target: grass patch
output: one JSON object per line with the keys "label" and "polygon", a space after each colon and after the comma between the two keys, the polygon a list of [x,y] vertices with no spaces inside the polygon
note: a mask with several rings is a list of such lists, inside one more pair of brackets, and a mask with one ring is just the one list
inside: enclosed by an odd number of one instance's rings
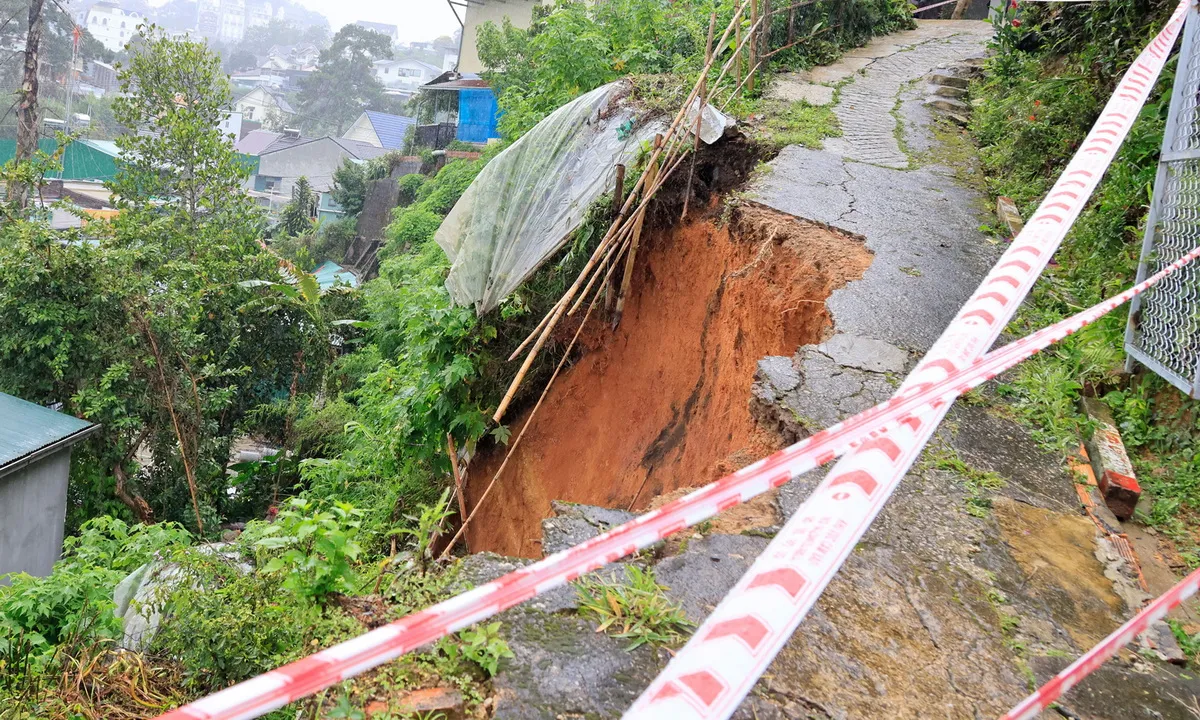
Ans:
{"label": "grass patch", "polygon": [[753,114],[762,113],[765,117],[757,129],[757,140],[770,148],[780,149],[788,145],[799,145],[813,149],[821,149],[825,138],[841,136],[841,130],[836,116],[830,106],[817,106],[802,100],[794,102],[766,101],[756,104]]}
{"label": "grass patch", "polygon": [[1006,483],[1000,475],[994,472],[981,470],[968,464],[952,449],[943,446],[929,450],[922,461],[926,467],[949,471],[963,479],[968,495],[966,502],[967,512],[974,517],[986,517],[992,505],[989,493],[1004,487]]}
{"label": "grass patch", "polygon": [[683,613],[679,605],[671,602],[665,593],[665,588],[657,584],[653,572],[630,565],[626,567],[626,581],[622,582],[594,577],[575,583],[580,602],[580,613],[599,621],[597,632],[606,631],[617,637],[631,640],[628,651],[646,644],[677,646],[693,626]]}

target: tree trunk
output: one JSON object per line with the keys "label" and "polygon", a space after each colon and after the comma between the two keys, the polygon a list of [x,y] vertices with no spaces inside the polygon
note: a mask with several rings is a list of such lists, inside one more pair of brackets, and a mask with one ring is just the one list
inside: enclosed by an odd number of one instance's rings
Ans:
{"label": "tree trunk", "polygon": [[951,19],[956,20],[962,19],[964,14],[970,6],[972,0],[958,0],[951,15]]}
{"label": "tree trunk", "polygon": [[131,493],[127,488],[128,477],[124,467],[134,456],[150,432],[144,428],[131,445],[129,450],[121,460],[114,465],[113,470],[115,481],[115,487],[114,492],[118,499],[129,508],[140,521],[146,524],[154,523],[153,512],[147,502],[135,491]]}
{"label": "tree trunk", "polygon": [[[42,32],[42,12],[45,0],[30,0],[22,82],[16,116],[18,125],[15,157],[16,163],[31,160],[37,147],[38,123],[38,53]],[[9,191],[9,198],[22,208],[27,206],[30,190],[24,183],[12,182]]]}

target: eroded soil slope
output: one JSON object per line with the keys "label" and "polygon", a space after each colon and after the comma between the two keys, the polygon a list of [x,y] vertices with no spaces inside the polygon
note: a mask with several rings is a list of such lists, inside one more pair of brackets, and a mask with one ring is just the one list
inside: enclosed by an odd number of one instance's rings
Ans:
{"label": "eroded soil slope", "polygon": [[[612,507],[641,508],[662,492],[701,485],[753,461],[777,447],[775,436],[757,430],[747,405],[757,360],[768,354],[791,354],[797,346],[819,341],[831,325],[824,301],[834,289],[861,276],[871,261],[871,253],[853,236],[748,203],[740,205],[727,225],[700,218],[645,241],[621,324],[615,331],[592,332],[591,349],[558,378],[468,534],[472,552],[489,550],[512,556],[540,557],[540,521],[550,513],[550,501],[557,499]],[[468,472],[468,500],[473,506],[502,463],[505,447],[482,452]],[[514,437],[527,420],[527,413],[512,420]],[[593,318],[597,329],[608,320]]]}

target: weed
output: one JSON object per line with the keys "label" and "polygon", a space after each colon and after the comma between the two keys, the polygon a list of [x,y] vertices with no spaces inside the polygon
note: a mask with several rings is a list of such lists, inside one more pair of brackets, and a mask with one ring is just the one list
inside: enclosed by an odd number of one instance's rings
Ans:
{"label": "weed", "polygon": [[903,266],[899,268],[900,271],[913,277],[921,277],[922,275],[921,271],[920,271],[914,267],[908,266]]}
{"label": "weed", "polygon": [[300,498],[291,498],[287,509],[280,512],[275,522],[265,528],[255,547],[265,551],[284,550],[283,554],[270,559],[262,569],[263,574],[285,572],[284,586],[299,596],[324,604],[331,593],[352,590],[354,574],[350,564],[358,559],[362,549],[356,539],[362,512],[345,503],[334,503],[323,510],[316,501]]}
{"label": "weed", "polygon": [[822,149],[824,138],[840,136],[841,132],[836,116],[830,106],[816,106],[802,100],[789,103],[775,101],[764,101],[753,109],[766,115],[760,129],[761,133],[759,140],[769,147],[780,148],[790,145],[799,145],[814,149]]}
{"label": "weed", "polygon": [[682,639],[685,631],[692,627],[678,604],[674,604],[666,597],[664,588],[657,584],[653,572],[628,565],[626,569],[626,582],[622,583],[594,577],[575,583],[580,602],[580,610],[583,614],[595,616],[600,622],[597,632],[614,630],[614,637],[627,638],[632,641],[627,649],[632,650],[645,644],[674,645]]}
{"label": "weed", "polygon": [[450,508],[450,496],[451,490],[448,486],[434,505],[422,505],[417,516],[407,516],[414,526],[398,528],[395,533],[399,535],[411,535],[415,546],[414,550],[422,575],[426,572],[428,563],[432,558],[431,548],[436,539],[441,535],[445,521],[455,513]]}
{"label": "weed", "polygon": [[961,459],[954,450],[944,445],[928,450],[923,460],[924,466],[949,471],[963,479],[968,495],[966,500],[967,512],[972,516],[981,518],[986,517],[991,507],[991,499],[986,493],[1000,489],[1006,484],[1003,478],[995,472],[980,470],[971,466]]}

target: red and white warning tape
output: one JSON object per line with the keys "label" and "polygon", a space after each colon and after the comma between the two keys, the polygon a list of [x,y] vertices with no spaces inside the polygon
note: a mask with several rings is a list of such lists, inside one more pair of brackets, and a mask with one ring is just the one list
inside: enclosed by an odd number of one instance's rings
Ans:
{"label": "red and white warning tape", "polygon": [[1003,716],[1000,720],[1032,720],[1085,677],[1167,614],[1172,609],[1196,593],[1200,583],[1200,569],[1196,569],[1166,593],[1154,600],[1133,618],[1115,631]]}
{"label": "red and white warning tape", "polygon": [[255,717],[314,693],[567,582],[762,493],[827,462],[861,444],[886,442],[888,431],[928,413],[1085,326],[1154,285],[1200,255],[1200,247],[1128,290],[1084,311],[994,351],[964,370],[954,372],[924,388],[909,390],[718,481],[595,538],[398,621],[165,714],[161,718],[173,720],[231,720]]}
{"label": "red and white warning tape", "polygon": [[161,716],[173,720],[230,720],[255,717],[356,675],[633,552],[808,471],[858,446],[887,442],[888,432],[941,406],[1059,340],[1070,335],[1162,280],[1200,255],[1200,246],[1139,284],[1091,308],[994,351],[964,370],[957,371],[925,387],[905,390],[893,398],[814,435],[774,455],[591,540],[394,623]]}
{"label": "red and white warning tape", "polygon": [[[938,400],[929,414],[911,416],[886,436],[867,441],[840,460],[755,561],[745,575],[626,714],[625,719],[682,718],[713,720],[730,716],[798,626],[892,494],[948,410],[950,403]],[[973,364],[993,344],[1065,236],[1108,167],[1140,111],[1170,53],[1182,25],[1187,5],[1183,0],[1163,29],[1132,64],[1081,146],[1036,212],[922,361],[901,387],[902,391],[922,390]]]}
{"label": "red and white warning tape", "polygon": [[[594,570],[758,495],[855,448],[892,459],[918,452],[899,453],[900,443],[911,446],[914,430],[936,425],[949,403],[957,396],[1102,315],[1200,254],[1200,249],[1119,296],[973,362],[926,361],[917,367],[939,369],[937,376],[906,384],[896,397],[703,488],[591,540],[388,625],[160,716],[170,720],[231,720],[256,717],[352,677]],[[1094,187],[1136,113],[1133,107],[1112,108],[1112,102],[1096,126],[1112,139],[1089,137],[1080,153],[1104,155],[1101,165],[1077,169],[1075,160],[997,268],[955,320],[1000,329],[1002,308],[1023,296],[1052,252],[1043,236],[1053,239],[1054,247]],[[880,508],[888,493],[876,492],[875,479],[863,469],[852,469],[834,476],[836,489],[829,497],[833,502],[870,497]],[[1141,104],[1178,32],[1178,13],[1152,46],[1157,62],[1142,80],[1146,87],[1136,93],[1128,87],[1129,73],[1116,91],[1123,103]],[[814,556],[832,557],[830,541],[845,529],[818,523],[810,538],[798,538],[796,547],[808,546]],[[938,350],[986,348],[992,340],[948,331],[930,354]],[[784,590],[817,586],[785,568],[782,573],[759,580]],[[695,716],[694,712],[653,711],[647,717]],[[868,508],[861,518],[862,531],[878,511]],[[839,567],[841,560],[828,564],[828,577]],[[724,634],[746,637],[727,625]],[[1106,130],[1115,118],[1129,121]],[[1032,227],[1035,238],[1025,237]]]}

